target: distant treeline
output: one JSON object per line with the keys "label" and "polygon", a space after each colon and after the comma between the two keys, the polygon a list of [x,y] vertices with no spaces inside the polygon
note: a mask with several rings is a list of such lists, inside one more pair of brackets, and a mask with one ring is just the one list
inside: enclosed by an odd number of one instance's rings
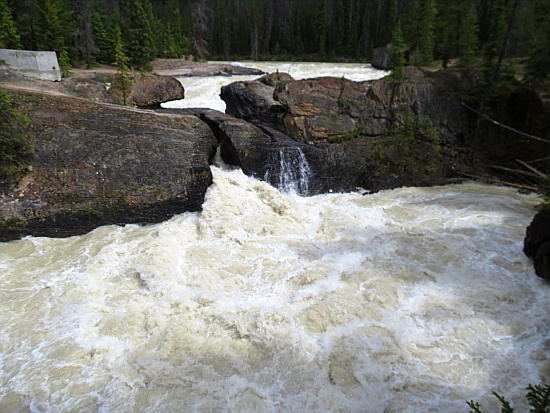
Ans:
{"label": "distant treeline", "polygon": [[256,59],[286,58],[320,60],[371,60],[375,48],[389,43],[395,30],[399,26],[412,64],[426,64],[438,59],[444,62],[457,58],[466,64],[481,57],[498,71],[504,58],[531,56],[546,74],[550,44],[550,0],[0,0],[0,47],[40,50],[54,50],[72,63],[114,63],[117,43],[122,46],[134,69],[147,70],[150,62],[157,57],[176,58],[191,54],[198,58],[221,59],[251,58]]}

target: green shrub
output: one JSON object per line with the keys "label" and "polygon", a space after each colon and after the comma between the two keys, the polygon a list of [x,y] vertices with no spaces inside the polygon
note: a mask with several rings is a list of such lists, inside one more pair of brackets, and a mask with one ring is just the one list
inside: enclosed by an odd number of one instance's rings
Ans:
{"label": "green shrub", "polygon": [[[529,406],[531,406],[530,413],[548,413],[550,410],[550,384],[543,386],[538,385],[532,386],[530,383],[527,388],[527,394],[526,396]],[[502,396],[495,392],[492,393],[500,402],[502,406],[501,413],[514,413],[514,410],[506,399]],[[470,413],[483,413],[480,404],[472,400],[466,403],[471,408]]]}
{"label": "green shrub", "polygon": [[421,168],[430,170],[434,169],[439,162],[439,156],[441,151],[440,138],[438,133],[429,118],[420,118],[414,114],[410,108],[406,108],[404,116],[403,122],[394,122],[390,129],[384,131],[384,135],[388,146],[389,159],[403,172],[408,173],[416,173]]}

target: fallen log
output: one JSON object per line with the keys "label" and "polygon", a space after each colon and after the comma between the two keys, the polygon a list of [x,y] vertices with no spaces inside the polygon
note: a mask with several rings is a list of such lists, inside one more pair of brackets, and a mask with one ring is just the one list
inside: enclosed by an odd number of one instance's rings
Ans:
{"label": "fallen log", "polygon": [[527,190],[535,191],[539,191],[539,188],[538,188],[531,186],[518,184],[499,180],[489,178],[485,177],[468,174],[459,172],[459,175],[475,179],[482,180],[493,183],[496,183],[501,185],[514,187]]}
{"label": "fallen log", "polygon": [[548,177],[548,176],[535,168],[522,161],[518,159],[516,159],[516,161],[526,168],[528,169],[539,176],[539,177],[543,179],[547,179]]}
{"label": "fallen log", "polygon": [[501,123],[478,111],[470,107],[466,103],[462,102],[463,106],[474,113],[490,122],[498,126],[516,133],[528,138],[547,143],[550,143],[550,141],[518,130],[507,125]]}
{"label": "fallen log", "polygon": [[541,179],[542,177],[538,174],[531,172],[524,171],[522,170],[509,168],[496,165],[489,165],[489,168],[514,173],[528,177],[537,179]]}

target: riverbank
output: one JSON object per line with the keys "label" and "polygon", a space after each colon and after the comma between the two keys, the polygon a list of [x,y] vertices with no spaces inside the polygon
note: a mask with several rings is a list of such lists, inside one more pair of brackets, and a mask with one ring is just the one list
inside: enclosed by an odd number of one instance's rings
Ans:
{"label": "riverbank", "polygon": [[[157,59],[151,63],[153,68],[150,74],[162,76],[195,76],[200,77],[226,75],[228,76],[235,75],[261,75],[265,73],[257,69],[228,63],[210,62],[200,62],[183,59]],[[75,67],[71,70],[74,76],[92,78],[98,73],[109,74],[113,74],[117,71],[116,67],[102,64],[95,68],[89,69]]]}

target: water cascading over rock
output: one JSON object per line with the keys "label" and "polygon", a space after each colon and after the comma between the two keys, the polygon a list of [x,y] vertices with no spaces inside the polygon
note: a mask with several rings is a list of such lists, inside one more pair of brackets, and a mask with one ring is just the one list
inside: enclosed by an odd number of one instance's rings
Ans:
{"label": "water cascading over rock", "polygon": [[306,195],[309,193],[309,180],[312,174],[312,171],[303,151],[297,146],[281,147],[273,158],[269,161],[270,167],[264,176],[264,180],[270,183],[282,192]]}

